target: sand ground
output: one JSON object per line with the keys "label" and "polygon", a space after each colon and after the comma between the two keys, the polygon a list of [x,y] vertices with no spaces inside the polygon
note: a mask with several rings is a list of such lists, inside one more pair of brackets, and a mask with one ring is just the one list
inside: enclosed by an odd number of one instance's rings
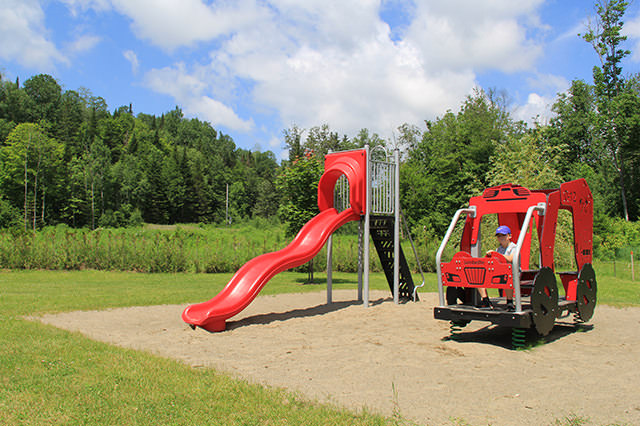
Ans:
{"label": "sand ground", "polygon": [[548,425],[572,415],[589,420],[587,425],[623,424],[640,425],[640,308],[620,309],[599,305],[590,325],[577,332],[570,318],[557,324],[545,344],[526,351],[510,351],[511,331],[476,321],[467,326],[459,341],[444,340],[449,334],[449,323],[432,319],[438,295],[425,293],[417,304],[394,305],[386,292],[371,293],[372,306],[366,309],[356,301],[355,291],[334,291],[333,305],[326,305],[325,292],[258,297],[246,310],[229,322],[227,331],[213,334],[200,329],[192,330],[180,320],[185,305],[168,305],[67,313],[43,316],[40,321],[68,330],[77,331],[93,339],[180,360],[196,368],[211,367],[251,382],[285,388],[323,402],[329,402],[355,410],[366,409],[388,415],[398,411],[405,419],[428,425],[458,424],[485,425]]}

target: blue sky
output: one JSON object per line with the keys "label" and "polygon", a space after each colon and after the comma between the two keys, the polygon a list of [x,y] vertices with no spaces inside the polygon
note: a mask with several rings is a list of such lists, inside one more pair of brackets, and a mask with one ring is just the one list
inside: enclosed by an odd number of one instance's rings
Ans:
{"label": "blue sky", "polygon": [[[180,106],[187,117],[197,117],[232,137],[240,147],[283,154],[282,131],[294,124],[304,129],[326,123],[340,135],[354,136],[364,127],[386,139],[392,139],[403,122],[424,127],[424,121],[458,109],[466,96],[476,87],[505,90],[513,117],[531,122],[532,118],[548,119],[556,94],[567,89],[574,78],[591,82],[591,68],[600,62],[591,47],[577,36],[595,13],[594,0],[428,0],[418,1],[382,0],[224,0],[0,0],[0,71],[9,81],[47,72],[55,77],[64,89],[89,88],[94,95],[103,97],[111,110],[131,103],[135,113],[161,114]],[[625,20],[626,47],[632,51],[625,64],[625,73],[638,73],[640,62],[640,8],[636,1],[628,8]]]}

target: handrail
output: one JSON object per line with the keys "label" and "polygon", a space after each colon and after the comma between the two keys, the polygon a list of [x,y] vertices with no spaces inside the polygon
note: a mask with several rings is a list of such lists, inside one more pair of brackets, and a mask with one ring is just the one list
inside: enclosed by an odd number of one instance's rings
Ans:
{"label": "handrail", "polygon": [[469,208],[457,210],[452,220],[445,236],[440,246],[436,255],[436,262],[437,274],[439,297],[439,302],[441,307],[445,307],[445,302],[442,279],[441,265],[441,261],[442,255],[447,244],[460,217],[464,213],[469,214],[475,217],[476,213],[476,206],[470,206]]}
{"label": "handrail", "polygon": [[538,210],[542,216],[546,209],[546,203],[542,202],[534,206],[530,206],[527,210],[527,212],[521,228],[514,255],[512,261],[512,268],[513,284],[515,303],[515,312],[520,313],[522,312],[522,301],[520,285],[520,254],[534,210]]}
{"label": "handrail", "polygon": [[[376,145],[370,149],[370,153],[371,161],[377,161],[382,162],[389,163],[389,154],[384,146],[380,145]],[[385,158],[384,161],[376,160],[372,158],[374,153],[381,150],[383,153]]]}
{"label": "handrail", "polygon": [[404,215],[400,209],[400,214],[402,218],[403,225],[406,232],[412,248],[422,279],[422,283],[418,286],[414,286],[412,298],[415,303],[416,299],[417,289],[424,287],[425,283],[425,279],[423,269],[416,250],[415,246],[407,225]]}

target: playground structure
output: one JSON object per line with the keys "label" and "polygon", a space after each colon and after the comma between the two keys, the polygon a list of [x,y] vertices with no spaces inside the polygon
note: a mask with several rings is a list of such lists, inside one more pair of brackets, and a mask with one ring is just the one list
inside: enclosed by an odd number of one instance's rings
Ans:
{"label": "playground structure", "polygon": [[[597,285],[592,263],[593,204],[591,193],[585,180],[580,179],[561,184],[558,189],[530,190],[519,185],[507,184],[486,189],[482,195],[470,198],[469,207],[456,212],[436,256],[439,304],[434,310],[434,318],[451,321],[452,339],[471,321],[487,321],[512,328],[513,347],[523,347],[526,329],[533,328],[543,337],[551,331],[557,319],[573,313],[576,323],[588,322],[593,315],[597,300]],[[517,243],[512,262],[507,262],[503,255],[493,251],[485,257],[481,243],[482,219],[488,215],[497,215],[497,224],[508,226],[512,232],[513,241]],[[576,271],[555,272],[554,251],[559,210],[568,210],[572,216]],[[514,289],[515,312],[507,311],[504,297],[492,298],[493,309],[477,308],[478,288],[505,290]],[[459,219],[465,213],[466,219],[461,238],[460,249],[449,262],[442,262],[442,255]],[[530,269],[533,227],[539,239],[539,269]],[[561,280],[566,295],[560,297],[556,281],[556,272]]]}
{"label": "playground structure", "polygon": [[237,271],[222,291],[211,300],[189,306],[182,312],[182,319],[194,328],[200,327],[211,332],[217,332],[226,330],[226,320],[236,315],[249,305],[272,277],[281,272],[308,262],[327,244],[327,303],[331,303],[332,279],[332,247],[331,234],[348,222],[359,221],[359,249],[358,300],[369,307],[369,237],[373,240],[396,304],[403,300],[416,299],[415,286],[399,240],[400,213],[399,192],[399,152],[395,150],[392,162],[384,149],[384,161],[373,160],[371,155],[378,151],[366,146],[362,149],[330,153],[325,156],[325,170],[318,184],[318,205],[320,213],[303,226],[291,243],[281,250],[261,255],[249,261]]}

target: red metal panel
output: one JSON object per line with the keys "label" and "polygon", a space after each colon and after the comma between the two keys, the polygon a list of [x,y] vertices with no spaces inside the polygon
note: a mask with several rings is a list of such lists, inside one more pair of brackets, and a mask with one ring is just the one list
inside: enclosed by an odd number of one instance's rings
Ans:
{"label": "red metal panel", "polygon": [[465,252],[458,252],[453,258],[451,262],[441,264],[442,281],[444,285],[460,287],[479,287],[505,289],[513,288],[512,275],[512,265],[506,261],[502,255],[494,255],[489,257],[475,258]]}
{"label": "red metal panel", "polygon": [[[571,211],[573,216],[576,259],[578,271],[586,263],[591,263],[592,258],[593,208],[593,201],[591,193],[585,180],[579,179],[561,184],[559,189],[546,189],[530,191],[526,188],[511,183],[486,189],[481,196],[472,197],[468,205],[476,207],[476,217],[467,216],[460,245],[461,251],[456,254],[450,262],[441,263],[442,281],[444,285],[462,287],[509,288],[513,286],[511,264],[493,257],[475,258],[470,255],[471,247],[477,243],[482,217],[488,214],[497,214],[499,224],[509,226],[512,231],[512,241],[516,242],[520,234],[525,215],[528,208],[543,202],[547,204],[544,216],[534,212],[532,226],[537,226],[541,253],[541,266],[554,268],[554,250],[559,208]],[[566,294],[567,300],[576,300],[576,274],[562,273],[561,278]],[[521,252],[521,269],[526,270],[529,266],[530,243],[532,230],[528,229]]]}
{"label": "red metal panel", "polygon": [[573,215],[574,231],[574,240],[577,266],[579,271],[585,263],[592,263],[593,225],[593,199],[589,187],[584,179],[579,179],[561,184],[560,188],[561,196],[561,208],[565,208],[571,211]]}
{"label": "red metal panel", "polygon": [[560,207],[560,190],[556,190],[548,193],[547,208],[543,220],[542,232],[539,228],[538,234],[540,239],[542,267],[548,267],[555,271],[554,254],[555,241],[559,207]]}

